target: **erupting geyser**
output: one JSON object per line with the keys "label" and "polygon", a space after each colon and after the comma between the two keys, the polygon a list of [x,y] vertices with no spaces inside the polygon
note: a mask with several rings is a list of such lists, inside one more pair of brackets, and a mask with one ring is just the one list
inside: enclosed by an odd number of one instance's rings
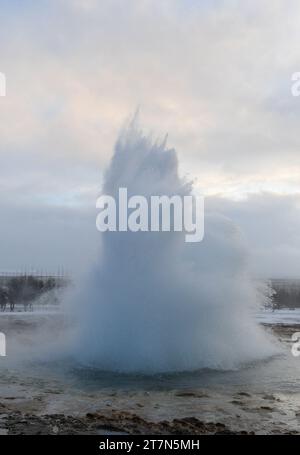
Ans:
{"label": "erupting geyser", "polygon": [[[213,214],[205,214],[205,239],[198,243],[185,243],[185,232],[108,232],[101,234],[101,245],[98,262],[93,268],[86,283],[76,297],[76,314],[78,318],[79,331],[75,349],[81,362],[110,371],[150,373],[195,370],[203,368],[226,369],[236,368],[241,364],[273,354],[274,350],[270,341],[254,319],[255,308],[267,298],[255,285],[248,274],[246,254],[239,232],[229,219]],[[105,177],[103,193],[116,197],[120,187],[127,188],[129,195],[142,195],[148,198],[153,195],[190,195],[193,186],[179,177],[175,150],[167,149],[165,143],[155,143],[143,135],[134,121],[121,134],[117,142],[114,155]]]}

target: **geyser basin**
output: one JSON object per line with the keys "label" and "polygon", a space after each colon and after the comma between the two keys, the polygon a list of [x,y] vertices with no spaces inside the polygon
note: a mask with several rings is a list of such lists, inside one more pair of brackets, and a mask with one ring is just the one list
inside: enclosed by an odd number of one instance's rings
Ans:
{"label": "geyser basin", "polygon": [[[98,262],[91,270],[87,281],[75,298],[79,330],[73,352],[81,362],[109,371],[151,373],[196,370],[203,368],[226,369],[236,368],[242,364],[274,354],[275,350],[270,340],[254,320],[254,311],[267,298],[261,290],[257,289],[247,270],[247,255],[239,231],[230,220],[215,214],[205,214],[205,236],[203,242],[191,244],[184,242],[184,232],[107,232],[102,234]],[[116,198],[120,187],[127,188],[129,196],[137,194],[148,198],[154,195],[191,195],[192,185],[179,177],[176,153],[162,144],[155,143],[143,135],[134,121],[121,134],[115,147],[115,152],[105,177],[103,192]]]}

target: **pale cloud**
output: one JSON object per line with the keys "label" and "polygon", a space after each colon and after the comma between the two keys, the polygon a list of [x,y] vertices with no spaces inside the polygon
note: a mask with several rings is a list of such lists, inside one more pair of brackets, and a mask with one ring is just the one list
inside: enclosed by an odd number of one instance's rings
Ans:
{"label": "pale cloud", "polygon": [[181,172],[196,179],[196,188],[210,195],[218,193],[236,199],[264,191],[291,194],[300,191],[300,142],[298,119],[300,111],[300,98],[293,98],[290,91],[291,73],[300,70],[298,46],[300,38],[300,5],[298,1],[268,0],[225,1],[133,0],[58,0],[22,3],[14,0],[3,3],[0,36],[1,71],[7,75],[7,96],[0,101],[0,205],[6,206],[8,196],[13,209],[13,200],[20,200],[35,213],[42,202],[51,210],[57,207],[92,207],[101,181],[101,175],[111,156],[114,143],[122,123],[140,106],[142,124],[155,135],[169,134],[169,143],[177,149]]}
{"label": "pale cloud", "polygon": [[257,276],[270,277],[299,277],[300,251],[300,193],[282,195],[274,193],[258,193],[249,195],[245,199],[234,201],[224,197],[211,197],[207,199],[207,208],[211,211],[215,211],[223,214],[231,218],[240,228],[244,235],[249,247],[249,260],[252,264],[252,269]]}

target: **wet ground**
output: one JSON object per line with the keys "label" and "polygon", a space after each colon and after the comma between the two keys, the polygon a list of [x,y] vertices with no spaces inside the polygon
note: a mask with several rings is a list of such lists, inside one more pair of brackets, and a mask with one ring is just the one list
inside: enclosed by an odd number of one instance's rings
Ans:
{"label": "wet ground", "polygon": [[265,330],[273,332],[283,351],[278,356],[252,365],[244,365],[240,370],[223,372],[211,371],[153,376],[118,375],[80,367],[71,360],[63,357],[58,361],[47,354],[47,361],[43,357],[41,344],[48,348],[51,342],[59,343],[59,339],[68,329],[68,325],[61,314],[0,315],[0,331],[6,333],[8,356],[0,359],[0,434],[112,434],[116,433],[143,434],[198,434],[241,433],[270,434],[300,433],[300,357],[293,357],[291,353],[291,335],[300,329],[297,319],[284,324],[264,318]]}

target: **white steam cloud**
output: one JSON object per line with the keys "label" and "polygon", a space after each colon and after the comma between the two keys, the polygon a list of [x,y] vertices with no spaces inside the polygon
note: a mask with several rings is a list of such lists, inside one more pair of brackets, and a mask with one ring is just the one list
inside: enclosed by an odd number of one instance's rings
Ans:
{"label": "white steam cloud", "polygon": [[[275,350],[270,340],[254,320],[255,309],[268,298],[254,283],[249,275],[247,267],[247,256],[240,233],[229,219],[215,214],[207,214],[205,220],[205,236],[202,242],[189,244],[184,241],[184,232],[153,233],[149,232],[108,232],[101,234],[102,239],[98,262],[92,270],[87,281],[75,298],[79,330],[74,349],[81,362],[109,371],[150,373],[195,370],[203,368],[226,369],[236,368],[243,364],[274,354]],[[143,135],[135,120],[120,134],[110,166],[106,174],[103,193],[117,197],[119,187],[127,187],[129,195],[139,194],[148,198],[153,195],[189,195],[192,191],[192,184],[179,178],[176,152],[166,147],[165,141],[158,143]]]}

